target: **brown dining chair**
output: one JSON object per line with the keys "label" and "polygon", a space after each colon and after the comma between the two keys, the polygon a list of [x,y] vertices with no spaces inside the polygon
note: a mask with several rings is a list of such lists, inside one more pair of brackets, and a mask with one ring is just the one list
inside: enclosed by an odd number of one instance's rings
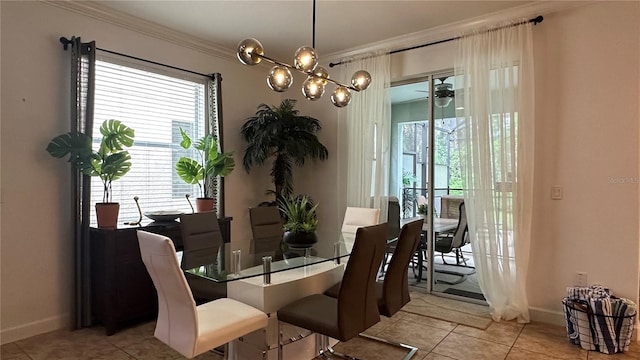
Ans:
{"label": "brown dining chair", "polygon": [[388,229],[387,246],[380,272],[381,278],[385,273],[392,255],[395,250],[396,243],[401,230],[400,221],[400,207],[398,198],[394,196],[390,196],[388,199],[388,213],[387,217]]}
{"label": "brown dining chair", "polygon": [[280,212],[276,206],[258,206],[260,207],[249,208],[250,221],[253,238],[251,244],[251,253],[255,255],[254,266],[264,256],[273,256],[275,260],[282,259],[282,251],[281,247],[284,231]]}
{"label": "brown dining chair", "polygon": [[[384,281],[375,283],[378,308],[381,315],[391,317],[410,301],[408,285],[408,267],[419,244],[423,225],[424,219],[420,219],[405,224],[401,229],[396,243],[395,250],[392,256],[385,274]],[[404,348],[408,351],[403,360],[411,359],[417,351],[417,347],[365,334],[359,334],[362,336],[374,340]],[[342,283],[338,283],[325,292],[326,296],[337,297],[342,286]]]}
{"label": "brown dining chair", "polygon": [[386,243],[387,229],[387,223],[357,229],[353,248],[342,279],[342,285],[336,298],[323,294],[317,294],[306,297],[289,304],[278,310],[277,314],[280,329],[279,334],[280,360],[282,356],[284,343],[282,337],[282,322],[306,329],[318,334],[322,337],[320,355],[328,353],[339,357],[350,358],[335,352],[328,345],[328,337],[343,341],[347,341],[372,326],[380,320],[375,292],[375,277],[383,257]]}
{"label": "brown dining chair", "polygon": [[[219,267],[221,274],[224,269],[224,251],[223,240],[216,213],[214,212],[202,212],[200,213],[184,214],[180,215],[181,230],[183,245],[183,252],[181,262],[181,269],[186,270],[206,265],[210,266]],[[185,273],[187,281],[194,297],[199,303],[227,297],[226,284],[222,283],[217,283],[190,273]]]}

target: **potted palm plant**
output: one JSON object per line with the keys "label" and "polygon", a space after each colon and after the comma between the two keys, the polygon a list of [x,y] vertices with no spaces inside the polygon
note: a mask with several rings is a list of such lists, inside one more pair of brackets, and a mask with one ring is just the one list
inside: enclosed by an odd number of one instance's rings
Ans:
{"label": "potted palm plant", "polygon": [[103,137],[98,151],[92,149],[92,138],[84,133],[72,132],[60,135],[52,139],[46,149],[49,154],[56,158],[62,158],[69,155],[69,163],[85,175],[99,177],[103,184],[103,203],[95,203],[98,228],[116,228],[119,209],[119,203],[112,202],[112,182],[122,177],[128,173],[131,167],[131,155],[123,148],[132,146],[134,141],[134,130],[128,127],[118,120],[110,119],[104,121],[99,129]]}
{"label": "potted palm plant", "polygon": [[248,144],[243,157],[243,166],[248,173],[253,165],[261,165],[270,158],[274,157],[271,174],[275,189],[267,192],[275,195],[274,205],[281,198],[290,196],[293,192],[293,165],[302,166],[307,158],[325,160],[328,156],[328,150],[318,139],[316,134],[321,128],[320,121],[312,117],[300,115],[298,110],[294,109],[296,101],[292,99],[285,99],[279,106],[259,105],[255,116],[249,117],[241,129],[241,135]]}
{"label": "potted palm plant", "polygon": [[300,195],[296,197],[289,196],[282,198],[278,201],[280,211],[285,215],[285,222],[283,226],[285,232],[283,237],[283,241],[292,248],[305,248],[310,247],[318,241],[316,231],[318,223],[316,213],[318,204],[314,204],[309,195]]}
{"label": "potted palm plant", "polygon": [[196,208],[198,212],[213,211],[215,201],[205,185],[207,177],[212,176],[217,176],[224,177],[233,171],[235,164],[232,152],[226,153],[219,151],[217,142],[210,133],[195,142],[193,142],[186,132],[181,127],[180,131],[182,136],[181,147],[185,149],[193,148],[197,151],[198,159],[194,159],[186,157],[181,157],[177,162],[175,168],[179,177],[188,184],[197,184],[200,189],[202,196],[196,199]]}

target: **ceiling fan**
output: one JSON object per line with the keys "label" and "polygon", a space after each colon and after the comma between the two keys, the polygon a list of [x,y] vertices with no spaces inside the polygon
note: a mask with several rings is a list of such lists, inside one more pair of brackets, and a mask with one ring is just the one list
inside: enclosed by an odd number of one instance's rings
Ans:
{"label": "ceiling fan", "polygon": [[[455,91],[453,89],[453,84],[445,83],[444,82],[448,77],[437,78],[442,83],[434,85],[434,104],[436,107],[443,108],[447,107],[451,102],[455,95]],[[428,91],[424,90],[416,90],[414,91],[428,93]],[[425,99],[429,97],[426,95]]]}
{"label": "ceiling fan", "polygon": [[447,107],[451,102],[455,95],[453,88],[453,84],[445,83],[444,82],[448,77],[443,77],[438,79],[442,83],[434,85],[434,102],[435,106],[442,108]]}

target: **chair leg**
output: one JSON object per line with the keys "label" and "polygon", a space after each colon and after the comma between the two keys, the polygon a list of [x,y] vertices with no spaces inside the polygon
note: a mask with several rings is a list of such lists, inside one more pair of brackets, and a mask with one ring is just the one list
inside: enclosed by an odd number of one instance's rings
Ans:
{"label": "chair leg", "polygon": [[329,358],[328,353],[329,353],[328,349],[329,345],[328,337],[327,336],[316,333],[316,341],[317,351],[318,355],[324,359],[325,359]]}
{"label": "chair leg", "polygon": [[347,360],[362,360],[358,358],[350,355],[337,352],[331,347],[328,347],[327,350],[330,354],[331,357],[336,357]]}
{"label": "chair leg", "polygon": [[279,320],[278,323],[278,360],[283,360],[283,334],[282,325]]}
{"label": "chair leg", "polygon": [[417,347],[402,343],[369,335],[362,333],[359,336],[376,341],[388,344],[396,347],[400,347],[409,351],[402,360],[408,360],[410,359],[417,353],[418,349]]}
{"label": "chair leg", "polygon": [[229,352],[229,344],[227,343],[224,344],[223,356],[223,360],[228,360]]}
{"label": "chair leg", "polygon": [[329,337],[322,334],[316,333],[316,343],[318,347],[318,354],[322,359],[327,359],[335,357],[350,360],[360,360],[359,358],[337,352],[329,345]]}
{"label": "chair leg", "polygon": [[[467,266],[466,260],[460,248],[457,248],[456,251],[457,257],[458,255],[464,264],[464,266]],[[459,261],[457,264],[459,265]]]}

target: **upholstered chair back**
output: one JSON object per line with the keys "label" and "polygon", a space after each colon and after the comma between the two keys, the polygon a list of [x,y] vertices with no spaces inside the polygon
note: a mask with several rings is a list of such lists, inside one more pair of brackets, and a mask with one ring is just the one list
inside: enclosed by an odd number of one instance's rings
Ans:
{"label": "upholstered chair back", "polygon": [[251,244],[251,252],[256,255],[256,259],[260,259],[264,256],[274,255],[279,252],[279,248],[283,238],[283,226],[279,211],[276,206],[262,206],[249,209],[250,220],[253,237]]}
{"label": "upholstered chair back", "polygon": [[387,229],[387,223],[358,228],[356,234],[354,246],[347,264],[338,295],[338,327],[342,338],[349,339],[373,325],[380,320],[378,309],[375,287],[376,275],[383,258],[386,245]]}
{"label": "upholstered chair back", "polygon": [[345,214],[341,231],[344,233],[348,233],[355,234],[358,228],[366,226],[375,225],[379,223],[379,219],[380,209],[374,208],[347,207]]}
{"label": "upholstered chair back", "polygon": [[223,240],[216,213],[214,212],[200,212],[202,213],[184,214],[180,216],[182,240],[184,249],[181,265],[183,269],[188,269],[207,264],[211,264],[223,243]]}
{"label": "upholstered chair back", "polygon": [[380,313],[385,316],[392,316],[410,301],[408,285],[408,270],[409,264],[416,251],[420,241],[424,219],[420,219],[406,224],[401,228],[395,248],[395,249],[388,266],[382,286],[382,290],[380,306]]}
{"label": "upholstered chair back", "polygon": [[176,253],[173,243],[170,239],[164,236],[139,230],[137,233],[142,260],[151,278],[158,293],[158,316],[154,335],[159,339],[183,354],[189,354],[193,352],[193,348],[196,341],[198,328],[196,305],[186,280],[177,260]]}

